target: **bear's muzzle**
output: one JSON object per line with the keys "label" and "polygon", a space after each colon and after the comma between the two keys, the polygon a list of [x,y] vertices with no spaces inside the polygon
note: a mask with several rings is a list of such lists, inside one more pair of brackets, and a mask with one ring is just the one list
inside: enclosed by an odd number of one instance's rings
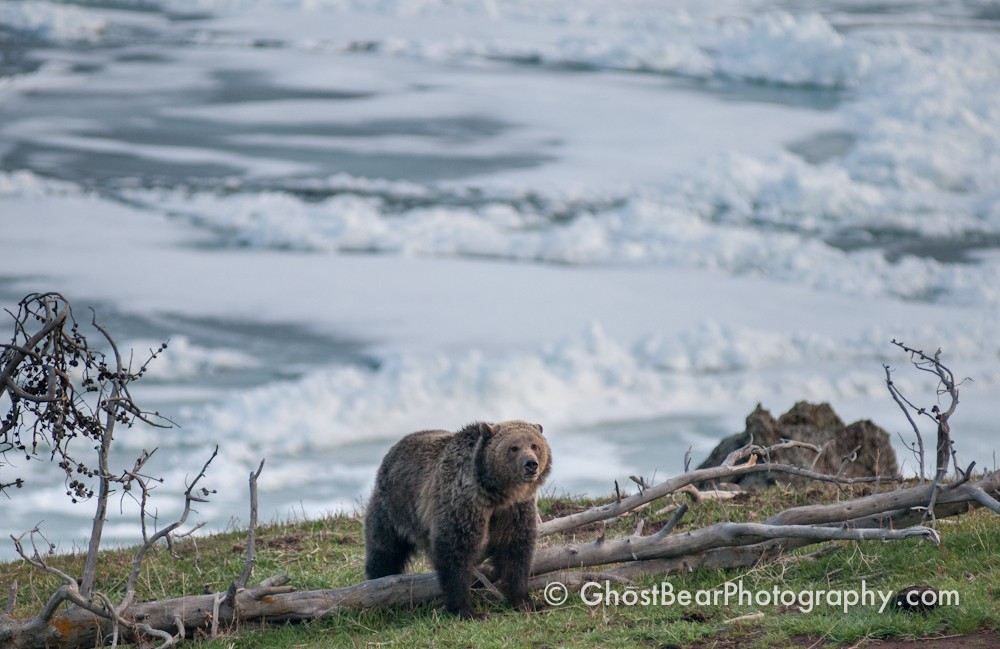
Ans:
{"label": "bear's muzzle", "polygon": [[538,476],[539,463],[533,458],[528,458],[523,463],[523,477],[524,481],[529,482],[534,481]]}

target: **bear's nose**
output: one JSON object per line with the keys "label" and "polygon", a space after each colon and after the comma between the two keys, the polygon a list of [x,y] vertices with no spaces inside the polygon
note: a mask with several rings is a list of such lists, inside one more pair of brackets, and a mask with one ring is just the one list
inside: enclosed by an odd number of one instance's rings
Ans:
{"label": "bear's nose", "polygon": [[538,462],[532,459],[524,461],[524,466],[528,473],[536,473],[538,466]]}

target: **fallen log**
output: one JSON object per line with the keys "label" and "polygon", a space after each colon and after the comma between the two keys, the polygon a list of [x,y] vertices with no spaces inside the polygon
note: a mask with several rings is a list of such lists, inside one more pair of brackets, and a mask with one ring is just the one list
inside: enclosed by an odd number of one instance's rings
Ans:
{"label": "fallen log", "polygon": [[[924,519],[921,496],[928,498],[933,485],[928,484],[920,486],[830,505],[809,505],[786,510],[768,519],[764,524],[825,524],[851,528],[901,528],[918,523]],[[816,542],[806,538],[789,538],[771,540],[755,544],[712,549],[677,557],[650,559],[631,562],[608,569],[606,573],[621,577],[632,578],[644,575],[665,575],[691,572],[701,569],[728,569],[752,566],[779,558],[794,550]],[[935,505],[934,516],[939,519],[960,515],[982,505],[975,497],[977,490],[996,492],[1000,487],[1000,471],[988,475],[976,483],[948,485]],[[839,515],[866,514],[855,518],[837,519]],[[879,510],[878,504],[889,509]],[[860,501],[866,501],[864,505],[856,505]]]}
{"label": "fallen log", "polygon": [[974,502],[986,506],[981,494],[993,493],[1000,489],[1000,471],[996,471],[975,482],[959,482],[938,487],[928,484],[881,493],[837,503],[809,505],[788,509],[768,519],[766,523],[774,525],[802,525],[841,524],[846,521],[881,515],[894,511],[926,506],[930,501],[932,493],[937,489],[936,505]]}
{"label": "fallen log", "polygon": [[773,463],[758,463],[733,466],[722,466],[690,471],[643,490],[636,494],[605,505],[591,508],[587,510],[541,523],[538,528],[539,536],[563,532],[592,523],[613,518],[645,504],[666,496],[695,483],[734,477],[752,473],[771,472],[805,477],[819,481],[841,484],[853,484],[897,481],[902,479],[898,476],[884,477],[845,478],[816,472],[790,465]]}

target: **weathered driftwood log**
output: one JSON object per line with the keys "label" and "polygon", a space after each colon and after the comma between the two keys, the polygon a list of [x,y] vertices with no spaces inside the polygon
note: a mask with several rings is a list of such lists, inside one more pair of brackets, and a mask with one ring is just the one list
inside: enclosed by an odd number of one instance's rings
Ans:
{"label": "weathered driftwood log", "polygon": [[835,540],[898,540],[917,537],[939,543],[938,533],[931,528],[915,527],[900,530],[878,529],[850,529],[789,525],[770,525],[758,523],[721,523],[701,529],[672,535],[633,536],[551,547],[537,551],[532,569],[533,573],[539,574],[556,570],[654,558],[667,558],[703,552],[709,549],[753,544],[770,539],[805,539],[815,542]]}
{"label": "weathered driftwood log", "polygon": [[[764,524],[822,524],[853,528],[901,528],[921,522],[925,517],[923,508],[933,486],[926,484],[918,487],[908,488],[839,503],[805,506],[789,509],[768,519]],[[750,566],[775,559],[791,551],[816,542],[805,537],[771,540],[756,544],[717,548],[676,557],[634,561],[603,571],[607,574],[628,578],[653,574],[665,575],[690,572],[701,569],[727,569]],[[974,483],[946,485],[933,511],[937,519],[959,515],[983,504],[975,498],[980,490],[993,500],[987,493],[1000,490],[1000,470]]]}
{"label": "weathered driftwood log", "polygon": [[[846,521],[868,517],[884,517],[899,510],[908,510],[915,507],[926,507],[936,486],[925,484],[836,503],[804,506],[788,509],[768,519],[765,523],[773,525],[805,525],[842,524]],[[935,505],[974,502],[991,508],[989,501],[997,502],[987,493],[1000,490],[1000,471],[996,471],[975,482],[963,482],[939,487]],[[859,527],[873,527],[873,525],[855,525]],[[989,500],[982,499],[982,494],[986,494]]]}
{"label": "weathered driftwood log", "polygon": [[[431,601],[442,594],[435,573],[421,573],[386,577],[340,588],[297,592],[286,586],[291,579],[285,575],[273,577],[258,585],[237,592],[231,603],[225,603],[227,593],[190,596],[134,604],[123,614],[152,628],[180,637],[191,637],[200,631],[207,634],[212,627],[228,628],[236,623],[304,621],[317,619],[344,609],[366,609],[390,607]],[[112,621],[78,607],[73,607],[57,614],[45,624],[24,624],[17,628],[0,619],[0,646],[11,649],[37,649],[100,647],[99,639],[110,636],[114,632]],[[533,590],[541,589],[553,579],[572,588],[596,579],[622,580],[606,573],[564,572],[534,577],[529,584]]]}
{"label": "weathered driftwood log", "polygon": [[898,481],[898,476],[858,478],[846,478],[820,473],[789,465],[773,463],[759,463],[734,466],[721,466],[690,471],[643,490],[632,496],[601,506],[591,508],[581,512],[541,523],[537,529],[540,536],[567,531],[587,524],[609,519],[675,492],[689,485],[696,483],[745,475],[752,473],[771,472],[807,477],[814,480],[842,484],[849,484]]}

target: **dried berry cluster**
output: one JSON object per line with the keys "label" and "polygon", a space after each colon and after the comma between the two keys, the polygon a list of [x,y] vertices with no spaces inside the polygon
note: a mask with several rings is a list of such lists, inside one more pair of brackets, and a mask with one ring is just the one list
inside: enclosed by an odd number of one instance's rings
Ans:
{"label": "dried berry cluster", "polygon": [[[130,428],[139,419],[153,424],[159,413],[145,413],[133,402],[128,384],[144,375],[150,361],[166,349],[166,343],[151,351],[148,359],[135,371],[122,358],[114,341],[94,319],[90,322],[98,348],[83,334],[68,302],[58,293],[34,293],[19,301],[17,313],[12,313],[14,333],[9,344],[0,344],[0,408],[4,413],[0,419],[0,455],[16,451],[29,460],[49,457],[66,473],[67,494],[74,502],[93,497],[92,479],[100,476],[100,468],[78,459],[77,455],[109,445],[116,423]],[[0,482],[0,490],[23,486],[23,479],[7,483]]]}

